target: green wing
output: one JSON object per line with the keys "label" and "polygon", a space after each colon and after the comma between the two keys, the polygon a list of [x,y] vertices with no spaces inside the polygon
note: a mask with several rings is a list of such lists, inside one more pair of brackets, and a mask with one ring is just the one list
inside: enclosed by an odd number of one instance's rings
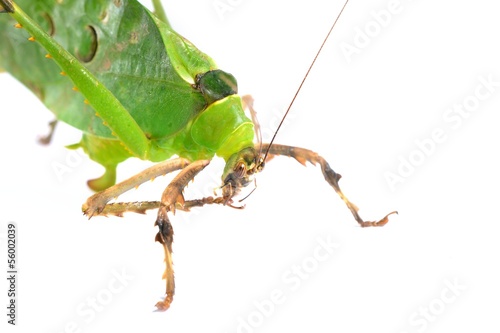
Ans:
{"label": "green wing", "polygon": [[[196,75],[217,68],[212,60],[156,18],[136,0],[92,1],[70,0],[61,1],[47,0],[19,0],[18,4],[63,46],[80,60],[121,102],[150,139],[162,139],[179,131],[206,106],[205,98],[192,86]],[[13,28],[14,22],[5,14],[0,19],[0,67],[9,72],[34,92],[59,119],[89,134],[113,139],[111,132],[95,114],[94,110],[84,103],[84,97],[73,90],[73,83],[67,78],[59,74],[60,70],[52,60],[46,59],[44,49],[37,44],[26,40],[29,36],[24,30]]]}

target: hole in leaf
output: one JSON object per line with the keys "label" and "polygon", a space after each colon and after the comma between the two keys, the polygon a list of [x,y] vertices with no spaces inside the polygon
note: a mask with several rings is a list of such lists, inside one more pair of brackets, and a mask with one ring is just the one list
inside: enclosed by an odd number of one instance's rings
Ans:
{"label": "hole in leaf", "polygon": [[76,53],[77,56],[82,62],[87,63],[91,61],[94,57],[97,51],[98,42],[97,39],[97,33],[95,29],[90,25],[85,26],[85,31],[82,37],[82,39],[79,47]]}

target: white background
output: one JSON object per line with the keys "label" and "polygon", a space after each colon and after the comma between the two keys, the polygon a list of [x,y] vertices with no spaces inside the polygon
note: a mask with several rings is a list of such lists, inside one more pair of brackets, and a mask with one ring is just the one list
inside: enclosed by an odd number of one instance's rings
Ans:
{"label": "white background", "polygon": [[[80,206],[91,193],[84,181],[100,174],[100,167],[84,158],[78,160],[63,147],[79,140],[78,131],[60,125],[51,146],[43,147],[36,143],[37,135],[45,133],[51,114],[26,90],[6,74],[0,75],[2,120],[0,130],[1,154],[0,218],[3,244],[8,220],[18,223],[19,267],[18,327],[11,331],[62,332],[156,331],[175,332],[452,332],[499,331],[500,289],[498,265],[500,223],[497,208],[500,164],[498,160],[500,85],[455,128],[443,118],[449,108],[473,98],[481,76],[500,82],[498,4],[487,0],[469,2],[400,0],[398,13],[379,31],[373,30],[369,42],[347,61],[340,45],[353,44],[358,30],[378,26],[372,13],[388,9],[390,1],[351,1],[294,106],[286,127],[279,133],[277,142],[309,148],[321,153],[343,177],[341,185],[348,197],[359,206],[362,217],[376,220],[393,209],[399,211],[384,228],[360,229],[342,202],[324,181],[318,168],[302,166],[288,158],[275,159],[258,178],[258,187],[242,211],[221,207],[204,208],[189,215],[179,213],[172,219],[175,231],[174,256],[177,289],[173,306],[165,313],[152,313],[153,305],[164,292],[162,246],[153,242],[155,213],[145,216],[129,214],[124,218],[96,218],[89,221],[80,213]],[[263,128],[272,131],[341,6],[340,1],[223,1],[234,9],[219,16],[212,1],[184,0],[165,4],[173,27],[238,78],[241,94],[253,93]],[[391,188],[384,175],[388,172],[397,174],[401,159],[422,156],[415,141],[429,140],[434,129],[441,129],[446,137],[401,181]],[[222,169],[222,162],[213,163],[189,188],[185,196],[212,188]],[[160,178],[132,193],[133,200],[157,200],[168,180]],[[319,240],[333,240],[340,245],[319,264],[314,256]],[[310,272],[295,291],[290,280],[292,266],[304,264]],[[146,162],[130,161],[119,167],[120,180],[145,168]],[[109,284],[118,289],[113,275],[124,270],[130,278],[120,292],[110,293]],[[282,292],[281,303],[259,311],[255,303],[268,304],[271,293]],[[72,164],[60,182],[52,167],[55,163]],[[7,286],[2,278],[1,289],[3,328]],[[104,302],[97,312],[86,304],[93,296]]]}

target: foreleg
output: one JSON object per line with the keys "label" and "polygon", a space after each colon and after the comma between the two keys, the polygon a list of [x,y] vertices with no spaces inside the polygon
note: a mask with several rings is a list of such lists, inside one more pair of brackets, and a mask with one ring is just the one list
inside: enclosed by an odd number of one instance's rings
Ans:
{"label": "foreleg", "polygon": [[[388,222],[388,216],[398,212],[396,211],[391,212],[378,221],[364,221],[360,216],[358,212],[358,207],[349,200],[344,194],[340,188],[338,182],[342,176],[335,172],[329,165],[324,158],[313,151],[301,148],[283,145],[273,144],[269,149],[269,155],[282,155],[295,158],[298,162],[304,165],[307,161],[314,165],[319,164],[321,168],[326,181],[331,185],[343,201],[344,201],[354,217],[361,227],[382,226]],[[269,144],[262,144],[262,150],[265,151],[269,148]],[[268,155],[268,159],[273,156]]]}
{"label": "foreleg", "polygon": [[178,158],[156,164],[153,166],[132,177],[109,188],[93,195],[87,199],[86,203],[83,204],[82,209],[85,215],[91,218],[92,216],[99,215],[103,212],[106,205],[110,200],[133,188],[135,188],[145,182],[153,179],[159,176],[184,168],[191,163],[186,159],[182,158]]}

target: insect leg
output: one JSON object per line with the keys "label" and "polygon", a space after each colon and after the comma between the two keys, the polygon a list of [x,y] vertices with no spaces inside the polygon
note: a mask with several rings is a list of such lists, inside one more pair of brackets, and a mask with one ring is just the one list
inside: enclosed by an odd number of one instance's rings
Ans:
{"label": "insect leg", "polygon": [[245,95],[243,96],[242,97],[242,101],[244,109],[248,109],[250,113],[256,135],[257,142],[256,146],[259,146],[259,156],[261,155],[262,149],[262,134],[261,127],[258,121],[257,114],[257,113],[253,107],[254,98],[250,95]]}
{"label": "insect leg", "polygon": [[[122,217],[124,213],[129,212],[141,214],[145,214],[147,210],[159,209],[161,205],[161,201],[139,201],[135,202],[120,202],[110,203],[106,204],[102,211],[97,215],[102,216],[114,215],[115,216]],[[224,204],[226,200],[222,197],[214,197],[210,196],[199,199],[190,200],[186,200],[183,205],[177,205],[176,209],[184,211],[189,212],[191,208],[203,207],[204,205],[213,204]]]}
{"label": "insect leg", "polygon": [[185,186],[202,170],[209,164],[210,160],[199,160],[187,166],[175,177],[162,194],[161,204],[158,213],[157,219],[155,223],[159,228],[155,240],[161,243],[164,247],[166,268],[163,277],[166,281],[166,294],[164,299],[156,304],[157,311],[164,311],[169,308],[175,293],[175,284],[172,255],[173,229],[168,217],[170,211],[175,214],[176,206],[179,205],[183,207],[185,203],[182,193]]}
{"label": "insect leg", "polygon": [[54,133],[55,132],[55,128],[59,120],[55,119],[51,121],[50,121],[48,125],[49,125],[49,132],[47,135],[39,137],[38,142],[43,145],[47,145],[50,144],[51,141]]}
{"label": "insect leg", "polygon": [[[354,217],[361,227],[378,226],[384,226],[388,221],[388,216],[398,212],[396,211],[391,212],[378,221],[364,221],[358,213],[358,207],[347,198],[340,189],[338,182],[342,176],[335,172],[329,165],[324,158],[313,151],[301,148],[283,145],[273,144],[269,149],[269,154],[274,155],[282,155],[295,158],[298,162],[304,165],[307,161],[314,165],[318,163],[321,167],[325,179],[334,189],[343,201],[344,201]],[[264,144],[262,148],[264,150],[268,149],[269,144]]]}
{"label": "insect leg", "polygon": [[145,182],[155,178],[156,177],[162,175],[184,168],[191,162],[183,158],[178,158],[159,163],[153,166],[132,177],[109,188],[93,195],[87,199],[86,203],[83,204],[82,211],[90,218],[95,215],[100,215],[103,211],[106,205],[110,200],[131,189],[136,187]]}

